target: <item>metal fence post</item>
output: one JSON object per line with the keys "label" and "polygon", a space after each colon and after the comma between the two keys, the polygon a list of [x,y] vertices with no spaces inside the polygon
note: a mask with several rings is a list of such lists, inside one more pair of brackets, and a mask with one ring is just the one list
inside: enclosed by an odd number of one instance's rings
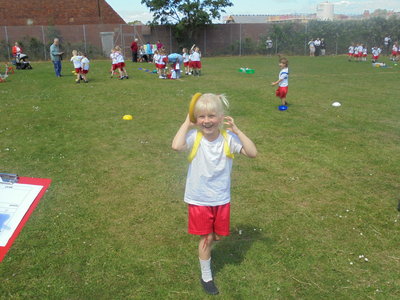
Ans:
{"label": "metal fence post", "polygon": [[121,41],[121,45],[123,53],[124,58],[125,56],[125,46],[124,39],[123,35],[122,24],[120,24],[120,31]]}
{"label": "metal fence post", "polygon": [[42,34],[43,47],[44,55],[44,59],[47,60],[47,56],[46,45],[45,39],[44,28],[45,27],[41,26]]}
{"label": "metal fence post", "polygon": [[9,40],[8,35],[7,28],[8,27],[4,26],[5,32],[6,41],[7,45],[8,59],[10,60],[11,58],[9,46]]}
{"label": "metal fence post", "polygon": [[87,53],[87,48],[86,35],[85,26],[83,23],[82,27],[83,25],[83,29],[84,43],[85,53]]}
{"label": "metal fence post", "polygon": [[204,51],[204,55],[206,55],[206,31],[207,27],[205,27],[204,30],[204,48],[203,46]]}
{"label": "metal fence post", "polygon": [[239,27],[239,33],[240,37],[239,42],[240,40],[239,51],[239,56],[243,55],[242,54],[242,32],[241,28],[242,24],[240,22]]}

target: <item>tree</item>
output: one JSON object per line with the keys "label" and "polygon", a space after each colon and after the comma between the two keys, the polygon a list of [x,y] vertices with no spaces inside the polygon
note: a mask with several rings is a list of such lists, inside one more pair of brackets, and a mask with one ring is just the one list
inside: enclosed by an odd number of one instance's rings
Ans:
{"label": "tree", "polygon": [[209,24],[212,24],[212,21],[221,17],[221,12],[225,12],[224,8],[232,6],[234,4],[229,0],[141,0],[141,3],[147,6],[153,14],[153,20],[152,24],[157,25],[170,25],[174,27],[174,32],[178,42],[190,41],[197,30]]}

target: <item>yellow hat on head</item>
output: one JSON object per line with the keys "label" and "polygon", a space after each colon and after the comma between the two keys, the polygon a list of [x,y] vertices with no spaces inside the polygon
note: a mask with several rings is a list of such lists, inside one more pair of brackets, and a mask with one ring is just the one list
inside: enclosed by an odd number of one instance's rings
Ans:
{"label": "yellow hat on head", "polygon": [[194,123],[196,122],[196,119],[194,113],[194,109],[196,104],[198,100],[202,95],[201,93],[196,93],[192,98],[189,107],[189,117],[191,122]]}

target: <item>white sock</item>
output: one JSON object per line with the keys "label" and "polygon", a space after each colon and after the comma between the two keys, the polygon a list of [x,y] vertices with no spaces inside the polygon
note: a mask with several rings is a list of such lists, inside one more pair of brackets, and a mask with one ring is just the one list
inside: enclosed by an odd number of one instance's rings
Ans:
{"label": "white sock", "polygon": [[207,260],[203,260],[199,258],[200,263],[202,280],[205,282],[208,282],[212,280],[211,263],[211,257]]}

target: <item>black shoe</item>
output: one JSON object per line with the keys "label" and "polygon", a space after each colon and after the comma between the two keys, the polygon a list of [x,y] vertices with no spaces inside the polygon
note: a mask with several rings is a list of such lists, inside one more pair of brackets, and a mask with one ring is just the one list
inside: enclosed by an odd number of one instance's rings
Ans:
{"label": "black shoe", "polygon": [[212,295],[216,295],[219,294],[219,290],[218,289],[215,285],[213,280],[206,282],[201,279],[201,283],[205,292],[208,294]]}
{"label": "black shoe", "polygon": [[80,80],[75,80],[75,81],[78,85],[80,82]]}
{"label": "black shoe", "polygon": [[124,79],[124,76],[123,76],[118,79],[122,80]]}
{"label": "black shoe", "polygon": [[125,79],[129,79],[129,76],[125,76]]}

